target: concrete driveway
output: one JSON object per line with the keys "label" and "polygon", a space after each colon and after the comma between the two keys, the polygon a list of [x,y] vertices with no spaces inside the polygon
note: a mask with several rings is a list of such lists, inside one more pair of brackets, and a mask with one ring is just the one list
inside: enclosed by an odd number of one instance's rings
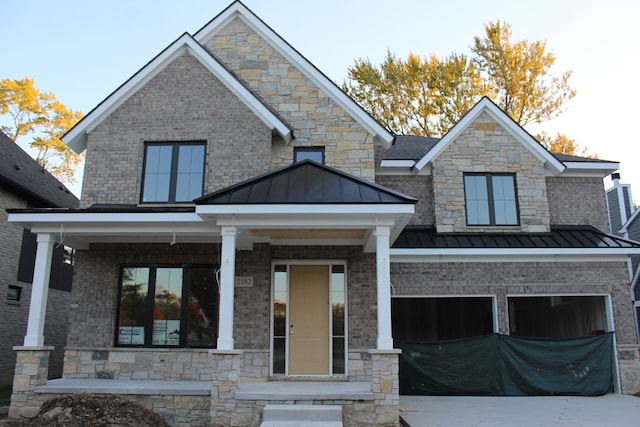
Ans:
{"label": "concrete driveway", "polygon": [[400,396],[401,417],[412,427],[489,427],[506,427],[559,426],[564,427],[583,426],[603,427],[601,426],[632,427],[640,426],[640,398],[632,396],[611,394],[597,397],[569,397],[565,396],[545,397],[484,397]]}

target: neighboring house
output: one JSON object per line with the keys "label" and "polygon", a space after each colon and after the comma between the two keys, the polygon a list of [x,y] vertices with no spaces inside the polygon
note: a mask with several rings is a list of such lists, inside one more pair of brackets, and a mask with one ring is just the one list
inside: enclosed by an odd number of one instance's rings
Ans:
{"label": "neighboring house", "polygon": [[[620,184],[620,174],[612,174],[614,185],[607,190],[608,207],[610,219],[612,225],[611,232],[632,240],[640,241],[640,225],[639,214],[640,210],[635,209],[630,186],[629,184]],[[629,275],[631,286],[631,294],[633,301],[637,335],[640,337],[640,284],[640,270],[638,267],[640,263],[640,256],[634,256],[629,259],[628,265],[629,267]]]}
{"label": "neighboring house", "polygon": [[41,313],[35,307],[18,361],[10,417],[32,416],[44,400],[54,394],[78,391],[121,394],[152,407],[174,424],[258,425],[276,409],[314,410],[301,404],[325,405],[350,425],[399,425],[398,353],[393,340],[438,340],[496,333],[530,337],[579,337],[615,330],[614,391],[632,394],[640,390],[637,346],[628,294],[627,257],[640,254],[640,244],[601,232],[609,227],[602,179],[619,168],[618,163],[551,154],[487,98],[482,99],[441,139],[393,136],[240,2],[236,1],[194,35],[182,35],[94,109],[64,137],[64,141],[87,158],[79,209],[12,209],[9,219],[39,235],[33,292],[44,292],[48,260],[56,236],[77,250],[63,378],[47,382],[33,364],[47,359]]}
{"label": "neighboring house", "polygon": [[[79,201],[68,189],[43,168],[6,135],[0,132],[0,225],[0,233],[3,243],[0,255],[2,262],[0,266],[0,294],[2,307],[0,314],[0,384],[4,386],[12,384],[15,364],[15,352],[12,347],[22,345],[26,330],[31,291],[36,244],[36,236],[19,226],[8,223],[6,209],[39,208],[78,208]],[[71,258],[64,259],[64,248],[56,249],[51,269],[52,277],[49,283],[49,300],[47,306],[47,321],[45,326],[46,344],[55,346],[57,350],[53,352],[49,366],[49,374],[53,377],[61,377],[62,369],[63,347],[66,341],[72,274]]]}
{"label": "neighboring house", "polygon": [[[606,190],[607,204],[610,226],[610,230],[612,234],[623,236],[624,234],[623,227],[625,227],[634,213],[634,205],[630,185],[620,183],[620,173],[615,173],[611,175],[613,186]],[[640,233],[632,236],[640,239]]]}

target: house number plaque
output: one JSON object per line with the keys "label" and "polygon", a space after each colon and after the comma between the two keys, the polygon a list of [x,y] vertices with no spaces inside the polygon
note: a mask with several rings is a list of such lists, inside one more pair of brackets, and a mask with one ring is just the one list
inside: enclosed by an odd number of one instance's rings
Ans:
{"label": "house number plaque", "polygon": [[235,287],[253,287],[253,276],[236,276],[235,279]]}

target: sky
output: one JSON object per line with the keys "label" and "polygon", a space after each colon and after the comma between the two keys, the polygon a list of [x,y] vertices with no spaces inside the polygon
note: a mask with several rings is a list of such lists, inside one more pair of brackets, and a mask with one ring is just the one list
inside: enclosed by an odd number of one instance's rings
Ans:
{"label": "sky", "polygon": [[[546,40],[548,49],[557,57],[551,73],[558,76],[569,69],[573,72],[570,83],[577,91],[576,97],[567,104],[568,111],[540,127],[551,134],[563,133],[602,159],[620,161],[621,182],[631,184],[635,202],[640,202],[639,134],[636,125],[640,87],[637,83],[640,42],[640,2],[633,0],[464,0],[390,0],[243,0],[244,4],[338,85],[347,79],[347,69],[360,57],[380,65],[388,49],[402,59],[409,54],[447,56],[453,52],[469,54],[474,36],[483,36],[486,22],[501,20],[512,24],[512,40]],[[87,113],[184,32],[193,34],[230,4],[228,0],[0,0],[3,34],[0,40],[0,78],[20,79],[26,76],[33,78],[38,89],[52,92],[69,108]],[[75,194],[80,195],[80,183],[69,187]],[[611,179],[604,178],[605,187],[611,186]],[[526,128],[536,134],[539,128]]]}

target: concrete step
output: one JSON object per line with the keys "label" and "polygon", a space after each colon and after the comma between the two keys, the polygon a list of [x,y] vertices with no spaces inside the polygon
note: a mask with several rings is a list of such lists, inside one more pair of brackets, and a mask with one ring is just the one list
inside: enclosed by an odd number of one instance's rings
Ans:
{"label": "concrete step", "polygon": [[266,405],[263,411],[263,421],[260,427],[342,427],[342,407],[339,405],[331,405],[275,404],[273,405]]}

